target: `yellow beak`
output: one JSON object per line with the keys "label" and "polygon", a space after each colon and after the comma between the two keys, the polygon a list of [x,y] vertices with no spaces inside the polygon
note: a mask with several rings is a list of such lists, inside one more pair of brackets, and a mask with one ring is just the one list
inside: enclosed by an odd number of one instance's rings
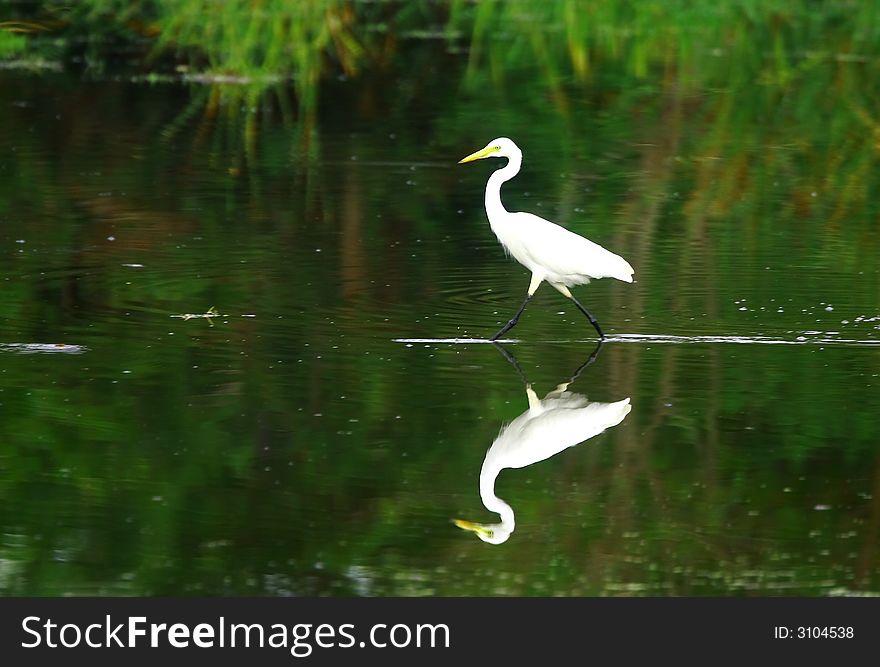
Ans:
{"label": "yellow beak", "polygon": [[487,146],[487,147],[475,152],[460,160],[459,164],[465,163],[477,160],[486,158],[492,155],[495,151],[495,147],[491,146]]}
{"label": "yellow beak", "polygon": [[483,535],[488,535],[491,531],[480,524],[459,519],[454,519],[453,522],[459,528]]}

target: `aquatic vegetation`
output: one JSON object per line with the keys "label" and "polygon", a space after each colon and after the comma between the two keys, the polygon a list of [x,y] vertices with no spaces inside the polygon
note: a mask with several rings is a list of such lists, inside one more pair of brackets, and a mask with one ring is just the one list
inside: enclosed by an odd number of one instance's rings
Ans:
{"label": "aquatic vegetation", "polygon": [[[880,125],[871,110],[878,107],[879,3],[816,3],[805,0],[738,1],[721,3],[648,0],[484,0],[426,0],[367,2],[352,0],[140,0],[84,0],[78,3],[24,4],[0,32],[0,59],[27,52],[77,55],[92,72],[106,72],[124,43],[129,61],[133,77],[154,85],[173,80],[212,88],[208,94],[193,90],[193,103],[168,131],[175,132],[196,114],[210,127],[217,120],[218,141],[235,140],[240,146],[239,166],[254,154],[256,126],[265,120],[260,108],[276,108],[294,137],[293,153],[309,158],[319,149],[316,109],[322,91],[336,78],[386,70],[391,63],[407,58],[413,41],[433,42],[449,51],[465,50],[467,63],[459,85],[470,94],[491,89],[507,95],[523,85],[533,92],[526,102],[533,108],[550,104],[562,133],[571,133],[574,104],[582,105],[592,85],[614,92],[620,104],[636,107],[666,99],[672,116],[707,125],[704,145],[695,148],[703,181],[716,183],[713,194],[702,192],[689,208],[715,212],[730,207],[742,174],[751,173],[755,159],[768,160],[783,172],[809,152],[813,160],[825,159],[829,179],[806,182],[791,196],[807,205],[815,195],[827,203],[829,225],[836,226],[873,189],[864,183],[876,179],[876,146],[880,144]],[[758,156],[753,145],[731,143],[745,125],[755,125],[779,112],[794,116],[781,135],[758,140],[785,148]],[[727,155],[721,163],[711,159],[722,151]]]}

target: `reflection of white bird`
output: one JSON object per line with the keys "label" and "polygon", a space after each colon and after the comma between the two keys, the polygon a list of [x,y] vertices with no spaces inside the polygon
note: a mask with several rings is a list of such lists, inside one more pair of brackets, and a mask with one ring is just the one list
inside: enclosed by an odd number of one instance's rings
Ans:
{"label": "reflection of white bird", "polygon": [[582,395],[566,391],[569,383],[562,383],[541,401],[530,386],[526,387],[529,409],[504,427],[486,454],[480,473],[479,482],[481,500],[486,508],[501,515],[501,522],[496,524],[481,524],[455,519],[456,526],[476,533],[481,540],[494,544],[504,543],[515,529],[514,512],[510,505],[495,495],[495,481],[501,470],[508,468],[522,468],[541,461],[597,435],[622,421],[631,410],[629,398],[612,403],[590,402]]}
{"label": "reflection of white bird", "polygon": [[504,157],[508,159],[507,165],[495,171],[488,180],[485,193],[485,206],[491,228],[505,249],[521,264],[533,273],[525,301],[511,320],[492,337],[496,340],[514,326],[540,284],[545,280],[575,304],[589,320],[603,340],[604,335],[595,318],[570,292],[569,287],[587,283],[592,279],[611,277],[631,284],[634,269],[626,260],[595,243],[550,221],[527,212],[507,212],[500,199],[501,185],[515,176],[520,169],[523,154],[513,141],[506,137],[493,140],[484,148],[462,159],[461,163],[492,157]]}

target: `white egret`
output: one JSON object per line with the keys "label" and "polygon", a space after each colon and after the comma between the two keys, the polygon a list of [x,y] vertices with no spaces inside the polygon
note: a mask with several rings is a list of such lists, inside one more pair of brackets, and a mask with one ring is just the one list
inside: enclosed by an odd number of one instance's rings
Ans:
{"label": "white egret", "polygon": [[626,260],[591,241],[552,222],[530,213],[507,211],[501,202],[500,193],[502,184],[514,177],[520,171],[522,152],[511,139],[503,137],[492,140],[482,149],[460,160],[460,164],[491,157],[504,157],[508,159],[507,165],[495,171],[488,180],[485,193],[485,206],[490,226],[506,251],[532,273],[526,298],[512,319],[491,338],[496,340],[514,326],[539,286],[545,280],[575,304],[584,314],[595,328],[601,339],[605,337],[596,319],[570,292],[569,287],[589,283],[591,279],[610,277],[629,283],[633,281],[633,268]]}
{"label": "white egret", "polygon": [[[454,523],[460,528],[474,532],[484,542],[499,544],[507,541],[515,528],[515,515],[511,506],[495,494],[495,481],[502,469],[509,468],[522,468],[547,459],[562,451],[585,441],[622,422],[631,410],[630,398],[611,403],[590,402],[584,395],[566,391],[583,369],[593,361],[598,353],[598,348],[588,361],[580,367],[569,381],[559,385],[541,401],[529,383],[525,384],[529,408],[503,428],[486,453],[479,475],[479,488],[481,500],[487,509],[500,515],[501,523],[485,524],[456,519]],[[513,357],[499,346],[502,352],[524,378],[521,370]]]}
{"label": "white egret", "polygon": [[486,509],[500,515],[501,523],[485,524],[456,519],[454,523],[460,528],[474,532],[481,540],[494,544],[505,542],[515,529],[515,515],[512,506],[494,494],[495,481],[502,469],[509,468],[522,468],[547,459],[564,450],[587,440],[620,423],[631,410],[630,398],[611,403],[589,402],[585,396],[566,391],[563,383],[541,400],[529,385],[526,389],[529,408],[502,430],[487,452],[479,476],[480,497]]}

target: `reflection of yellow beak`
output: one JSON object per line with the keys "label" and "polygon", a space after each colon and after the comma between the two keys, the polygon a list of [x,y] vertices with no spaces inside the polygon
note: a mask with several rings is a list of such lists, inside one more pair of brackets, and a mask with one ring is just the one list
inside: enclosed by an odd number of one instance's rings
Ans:
{"label": "reflection of yellow beak", "polygon": [[481,159],[488,157],[495,152],[495,146],[490,146],[475,152],[460,160],[459,164],[465,163]]}
{"label": "reflection of yellow beak", "polygon": [[460,519],[454,519],[453,522],[459,528],[473,532],[486,537],[491,537],[492,531],[480,524]]}

